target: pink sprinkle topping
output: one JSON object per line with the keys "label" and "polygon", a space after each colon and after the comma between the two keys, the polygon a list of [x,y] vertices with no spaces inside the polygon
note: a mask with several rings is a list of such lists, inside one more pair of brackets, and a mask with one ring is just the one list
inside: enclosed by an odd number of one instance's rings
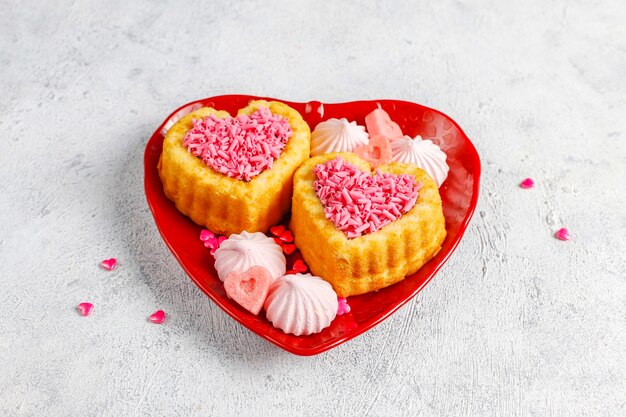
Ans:
{"label": "pink sprinkle topping", "polygon": [[342,298],[338,297],[338,308],[337,315],[340,316],[348,313],[351,311],[351,307],[348,304],[346,298]]}
{"label": "pink sprinkle topping", "polygon": [[526,178],[520,183],[520,187],[524,189],[526,189],[533,188],[535,184],[532,178]]}
{"label": "pink sprinkle topping", "polygon": [[293,132],[287,118],[272,114],[267,108],[260,108],[250,115],[240,115],[236,117],[220,118],[211,115],[203,119],[197,120],[185,136],[183,144],[193,155],[200,158],[206,165],[231,178],[235,178],[239,180],[249,181],[267,169],[271,169],[275,159],[280,156]]}
{"label": "pink sprinkle topping", "polygon": [[92,303],[84,302],[79,304],[78,304],[77,308],[79,312],[82,316],[88,316],[90,315],[92,311],[94,306]]}
{"label": "pink sprinkle topping", "polygon": [[315,190],[324,207],[325,216],[351,239],[376,231],[399,218],[412,209],[418,199],[418,192],[422,185],[416,182],[413,176],[405,174],[397,175],[376,171],[375,176],[363,171],[339,157],[333,160],[317,165],[314,170],[316,178],[314,185]]}
{"label": "pink sprinkle topping", "polygon": [[110,271],[116,268],[117,264],[117,262],[116,258],[111,258],[102,261],[101,264],[102,267],[107,270]]}
{"label": "pink sprinkle topping", "polygon": [[153,323],[157,324],[161,324],[164,323],[166,316],[165,312],[162,310],[158,310],[149,317],[149,320]]}
{"label": "pink sprinkle topping", "polygon": [[561,228],[555,233],[555,237],[561,240],[566,241],[570,239],[571,237],[571,235],[568,229],[566,228]]}

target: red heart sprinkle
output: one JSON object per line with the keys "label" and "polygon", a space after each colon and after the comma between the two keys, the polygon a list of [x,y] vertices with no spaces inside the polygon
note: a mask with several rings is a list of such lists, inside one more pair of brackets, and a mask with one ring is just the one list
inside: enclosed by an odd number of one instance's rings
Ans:
{"label": "red heart sprinkle", "polygon": [[91,313],[94,307],[92,303],[84,302],[79,304],[78,304],[77,308],[79,312],[82,316],[89,316]]}
{"label": "red heart sprinkle", "polygon": [[277,225],[276,226],[272,226],[270,229],[270,233],[275,236],[278,237],[286,230],[284,225]]}
{"label": "red heart sprinkle", "polygon": [[294,241],[294,237],[291,231],[287,230],[285,230],[279,237],[280,240],[286,243],[291,243]]}
{"label": "red heart sprinkle", "polygon": [[298,273],[297,271],[293,270],[287,270],[285,274],[286,275],[294,275]]}
{"label": "red heart sprinkle", "polygon": [[290,255],[294,253],[296,249],[296,246],[293,244],[284,244],[283,243],[282,248],[285,254]]}
{"label": "red heart sprinkle", "polygon": [[299,259],[294,262],[292,269],[297,272],[304,273],[308,270],[308,266],[305,264],[303,260],[302,260]]}
{"label": "red heart sprinkle", "polygon": [[110,271],[116,268],[117,264],[117,262],[116,258],[111,258],[102,261],[101,264],[102,267],[107,270]]}
{"label": "red heart sprinkle", "polygon": [[161,324],[164,323],[166,316],[165,312],[162,310],[158,310],[149,317],[149,320],[153,323],[157,324]]}
{"label": "red heart sprinkle", "polygon": [[280,240],[281,239],[277,237],[273,237],[273,238],[276,244],[277,243],[278,245],[282,245],[284,243]]}

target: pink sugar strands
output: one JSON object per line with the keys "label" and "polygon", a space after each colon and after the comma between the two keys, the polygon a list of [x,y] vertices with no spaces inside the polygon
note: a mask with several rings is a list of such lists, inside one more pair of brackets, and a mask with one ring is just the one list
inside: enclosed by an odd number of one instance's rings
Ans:
{"label": "pink sugar strands", "polygon": [[343,231],[348,238],[354,238],[376,231],[395,220],[412,209],[417,200],[418,192],[422,185],[416,182],[414,177],[410,175],[395,175],[378,171],[373,175],[364,171],[338,157],[333,160],[317,165],[314,170],[315,178],[314,187],[317,195],[323,205],[326,218],[333,222],[339,230]]}
{"label": "pink sugar strands", "polygon": [[249,181],[267,169],[271,169],[275,160],[280,156],[293,132],[287,118],[272,114],[267,108],[260,108],[250,115],[240,115],[236,117],[220,118],[211,115],[203,119],[196,120],[193,126],[185,136],[183,144],[193,155],[199,158],[208,166],[229,177],[245,181]]}

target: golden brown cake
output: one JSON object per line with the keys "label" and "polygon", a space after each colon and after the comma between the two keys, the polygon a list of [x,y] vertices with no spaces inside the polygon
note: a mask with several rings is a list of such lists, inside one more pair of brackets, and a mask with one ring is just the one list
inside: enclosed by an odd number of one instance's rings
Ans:
{"label": "golden brown cake", "polygon": [[351,153],[333,153],[310,158],[295,172],[292,208],[291,229],[295,236],[295,243],[313,273],[331,283],[338,296],[345,297],[377,290],[393,284],[416,272],[424,264],[439,252],[446,235],[444,215],[437,184],[426,172],[412,164],[395,163],[379,166],[380,171],[397,175],[404,174],[414,176],[416,181],[423,184],[413,207],[400,217],[372,233],[349,239],[333,222],[326,218],[323,205],[315,190],[315,167],[338,157],[366,172],[371,172],[370,164]]}
{"label": "golden brown cake", "polygon": [[292,190],[292,181],[295,170],[308,158],[310,149],[310,128],[297,111],[282,102],[257,100],[250,102],[248,106],[239,110],[238,115],[251,115],[260,108],[268,108],[273,115],[279,115],[286,118],[293,131],[279,157],[274,160],[273,166],[247,181],[226,176],[206,164],[198,157],[193,155],[183,144],[186,134],[194,125],[193,121],[212,115],[223,120],[231,116],[226,112],[204,107],[188,114],[171,127],[164,140],[163,150],[158,167],[166,196],[175,203],[178,210],[189,217],[196,223],[203,226],[216,233],[227,235],[244,231],[253,232],[265,232],[272,225],[277,224],[290,209]]}

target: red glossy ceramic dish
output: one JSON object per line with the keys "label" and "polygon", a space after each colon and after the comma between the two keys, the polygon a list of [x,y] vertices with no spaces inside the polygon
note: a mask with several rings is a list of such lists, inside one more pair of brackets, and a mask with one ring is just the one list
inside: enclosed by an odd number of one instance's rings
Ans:
{"label": "red glossy ceramic dish", "polygon": [[[393,120],[399,124],[405,134],[431,139],[445,151],[450,169],[449,175],[440,189],[446,222],[447,236],[438,255],[420,269],[417,273],[394,285],[379,291],[348,298],[351,313],[336,317],[330,326],[318,334],[298,337],[286,334],[272,326],[263,315],[253,316],[228,298],[213,266],[213,258],[198,238],[202,228],[180,213],[164,194],[157,169],[165,133],[176,121],[193,110],[205,106],[227,111],[234,115],[251,100],[262,98],[244,95],[226,95],[199,100],[185,105],[176,110],[158,127],[146,146],[145,157],[145,193],[157,226],[165,242],[186,272],[199,288],[230,316],[255,333],[289,352],[300,355],[315,355],[330,349],[357,336],[381,322],[416,295],[433,277],[451,255],[465,232],[476,206],[479,191],[480,161],[476,149],[456,122],[442,113],[415,103],[393,100],[378,100],[328,104],[318,102],[300,103],[279,100],[298,110],[312,129],[322,120],[345,117],[364,126],[364,116],[379,106],[388,112]],[[288,259],[288,265],[300,256],[297,252]]]}

